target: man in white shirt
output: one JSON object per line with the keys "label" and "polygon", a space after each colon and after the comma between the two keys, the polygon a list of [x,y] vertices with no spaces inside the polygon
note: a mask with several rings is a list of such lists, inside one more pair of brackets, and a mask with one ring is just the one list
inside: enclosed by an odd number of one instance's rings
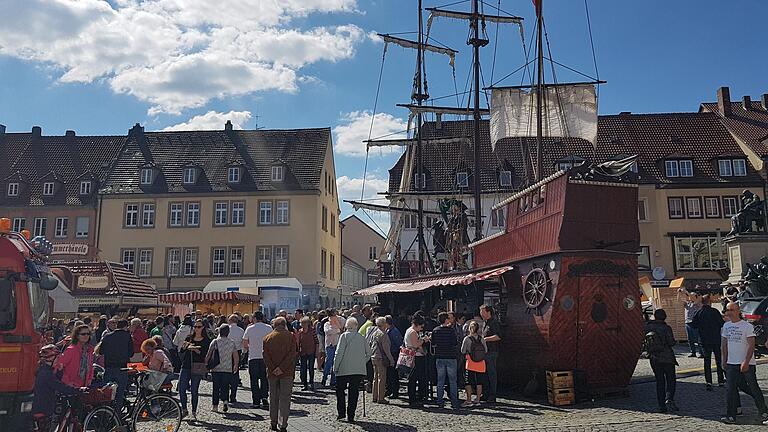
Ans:
{"label": "man in white shirt", "polygon": [[[228,337],[234,344],[238,354],[238,358],[242,358],[244,330],[239,325],[240,316],[233,314],[228,317],[228,322],[230,329]],[[229,402],[233,404],[237,403],[236,395],[237,393],[237,389],[241,382],[239,372],[239,365],[236,365],[236,372],[233,373],[234,375],[230,381],[230,398]]]}
{"label": "man in white shirt", "polygon": [[751,396],[754,400],[759,411],[764,425],[768,425],[768,413],[762,392],[757,382],[756,375],[756,362],[754,357],[755,343],[755,335],[753,325],[741,319],[740,305],[732,302],[727,305],[726,313],[730,321],[725,323],[721,332],[721,342],[722,358],[726,360],[727,413],[720,421],[729,424],[735,424],[740,390]]}
{"label": "man in white shirt", "polygon": [[335,357],[336,347],[338,343],[340,335],[343,331],[344,327],[342,320],[338,317],[336,309],[332,309],[328,318],[328,321],[324,324],[326,357],[323,374],[322,383],[321,381],[322,386],[326,386],[327,379],[330,374],[330,386],[334,387],[336,383],[335,373],[333,371],[333,364]]}
{"label": "man in white shirt", "polygon": [[272,327],[264,322],[264,314],[260,311],[254,312],[254,321],[244,332],[242,339],[242,345],[244,349],[248,350],[249,358],[249,362],[248,366],[251,386],[252,402],[254,408],[263,408],[267,409],[269,405],[267,397],[269,388],[267,377],[266,369],[263,357],[263,340],[265,336],[272,332]]}

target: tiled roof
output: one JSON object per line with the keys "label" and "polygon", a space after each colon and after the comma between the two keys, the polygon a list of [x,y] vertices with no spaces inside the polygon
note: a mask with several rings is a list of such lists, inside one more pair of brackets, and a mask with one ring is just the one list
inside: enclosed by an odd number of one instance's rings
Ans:
{"label": "tiled roof", "polygon": [[[79,294],[100,295],[121,295],[137,297],[157,298],[157,292],[154,288],[143,281],[130,272],[121,264],[113,262],[103,261],[98,262],[85,262],[63,263],[52,266],[54,272],[64,278],[75,295]],[[109,276],[109,284],[106,290],[101,290],[87,289],[80,293],[77,285],[78,277],[82,275],[93,276]]]}
{"label": "tiled roof", "polygon": [[768,111],[762,105],[760,101],[752,101],[749,105],[751,109],[744,109],[743,101],[733,101],[730,103],[731,109],[731,114],[725,116],[719,111],[717,102],[710,102],[701,104],[702,111],[706,111],[715,113],[728,130],[742,141],[754,152],[759,156],[764,157],[768,156]]}
{"label": "tiled roof", "polygon": [[[0,206],[81,205],[94,204],[96,200],[96,190],[126,140],[126,136],[77,136],[72,134],[63,136],[43,136],[30,133],[2,133],[0,137],[0,151],[5,157],[0,158],[0,185]],[[91,195],[80,196],[80,180],[87,177],[94,181]],[[50,197],[42,195],[43,181],[53,181],[58,183],[56,194]],[[8,182],[20,182],[19,197],[6,197]]]}
{"label": "tiled roof", "polygon": [[[120,155],[101,192],[108,194],[159,193],[293,190],[311,190],[320,188],[321,176],[326,151],[331,141],[330,128],[283,130],[147,132],[134,128],[129,135],[127,145]],[[139,185],[139,173],[142,166],[151,166],[157,169],[158,177],[152,186]],[[197,184],[187,185],[182,183],[183,168],[193,166],[200,168]],[[228,184],[228,168],[235,165],[243,167],[244,171],[240,184]],[[274,164],[284,166],[285,179],[281,182],[271,182],[271,168]]]}
{"label": "tiled roof", "polygon": [[[747,163],[748,172],[746,177],[719,177],[717,159],[725,155],[745,157],[739,146],[713,113],[672,113],[668,114],[625,114],[600,116],[598,120],[598,142],[595,148],[587,141],[576,138],[544,138],[544,176],[555,172],[557,162],[573,157],[598,162],[636,154],[640,156],[638,162],[639,182],[647,184],[747,184],[761,184],[761,179],[752,166]],[[524,160],[523,145],[530,146],[531,165],[535,165],[535,138],[507,138],[498,142],[495,151],[491,152],[488,121],[481,122],[482,190],[487,191],[499,190],[498,172],[502,166],[512,170],[514,190],[519,189],[529,183]],[[455,143],[447,144],[426,143],[423,152],[424,169],[427,174],[427,191],[456,191],[455,171],[472,171],[474,160],[470,143]],[[440,129],[436,129],[436,122],[427,122],[423,128],[424,137],[470,137],[472,133],[472,121],[442,121]],[[695,177],[669,179],[664,174],[664,162],[665,158],[692,158]],[[405,158],[405,153],[390,170],[389,192],[398,191]],[[470,181],[469,194],[474,189]]]}

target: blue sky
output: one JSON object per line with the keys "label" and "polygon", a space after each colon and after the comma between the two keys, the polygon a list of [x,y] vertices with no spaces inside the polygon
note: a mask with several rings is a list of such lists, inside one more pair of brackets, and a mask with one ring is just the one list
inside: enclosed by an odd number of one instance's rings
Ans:
{"label": "blue sky", "polygon": [[[371,36],[373,32],[406,32],[416,30],[416,0],[284,0],[277,2],[258,0],[188,0],[182,10],[172,0],[0,0],[0,10],[6,11],[0,45],[0,121],[11,131],[28,131],[32,125],[41,125],[45,134],[62,134],[72,128],[79,134],[123,134],[137,121],[153,131],[169,127],[221,127],[227,117],[243,128],[334,127],[339,185],[342,197],[359,197],[365,159],[360,137],[367,136],[384,45]],[[757,0],[726,2],[716,0],[636,1],[588,0],[600,78],[609,81],[600,90],[600,113],[694,111],[701,101],[714,100],[717,86],[729,85],[733,99],[749,94],[754,98],[768,91],[768,59],[765,42],[768,2]],[[595,74],[582,0],[545,0],[545,17],[553,56],[557,61],[591,75]],[[402,131],[407,113],[393,105],[408,101],[415,59],[412,51],[390,46],[386,59],[374,135]],[[492,42],[482,53],[485,82],[502,77],[525,62],[518,28],[500,27],[497,48],[494,44],[497,28],[489,23],[488,30]],[[463,91],[469,70],[470,52],[465,43],[467,29],[460,21],[435,20],[431,31],[435,39],[459,51],[456,66],[456,86]],[[454,81],[446,58],[429,55],[427,62],[430,93],[434,96],[454,94]],[[366,195],[386,187],[387,173],[398,153],[370,154]],[[530,0],[501,0],[501,9],[524,17],[527,44],[535,18]],[[558,68],[559,81],[579,78]],[[439,6],[452,1],[424,1],[425,6]],[[519,84],[522,77],[519,73],[503,83]],[[468,1],[451,7],[468,11]],[[499,1],[487,0],[486,12]]]}

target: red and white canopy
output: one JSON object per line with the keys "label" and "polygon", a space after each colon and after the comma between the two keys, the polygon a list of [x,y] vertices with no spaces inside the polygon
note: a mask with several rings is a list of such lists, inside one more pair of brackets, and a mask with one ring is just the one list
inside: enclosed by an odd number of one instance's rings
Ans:
{"label": "red and white canopy", "polygon": [[259,302],[260,298],[258,295],[235,292],[214,292],[204,293],[201,291],[189,291],[191,292],[163,294],[159,295],[160,302],[175,304],[184,304],[204,302],[234,301],[241,302]]}
{"label": "red and white canopy", "polygon": [[422,291],[433,287],[444,286],[469,285],[474,282],[486,280],[503,274],[513,269],[513,266],[503,266],[480,270],[474,270],[457,273],[452,273],[390,282],[380,284],[357,291],[354,295],[373,295],[383,293],[412,292]]}

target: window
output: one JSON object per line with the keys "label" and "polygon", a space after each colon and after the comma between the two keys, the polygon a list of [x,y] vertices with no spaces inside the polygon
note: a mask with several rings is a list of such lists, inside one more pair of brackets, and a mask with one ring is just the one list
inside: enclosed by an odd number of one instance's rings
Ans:
{"label": "window", "polygon": [[186,221],[187,226],[199,226],[200,222],[200,203],[187,203],[187,223]]}
{"label": "window", "polygon": [[80,181],[80,195],[90,195],[91,193],[92,187],[92,183],[90,180]]}
{"label": "window", "polygon": [[377,252],[377,248],[376,246],[373,246],[369,247],[369,260],[371,260],[372,261],[377,259],[378,257]]}
{"label": "window", "polygon": [[718,270],[727,267],[727,258],[725,246],[722,242],[718,242],[718,238],[712,234],[712,236],[682,237],[674,237],[675,259],[677,270]]}
{"label": "window", "polygon": [[135,254],[136,254],[135,250],[127,249],[122,251],[121,256],[122,254],[122,264],[129,272],[133,273],[135,269]]}
{"label": "window", "polygon": [[153,169],[151,168],[143,168],[141,169],[140,178],[140,184],[145,185],[151,185],[153,182]]}
{"label": "window", "polygon": [[63,238],[67,237],[68,231],[68,218],[64,217],[56,218],[55,229],[55,238]]}
{"label": "window", "polygon": [[18,196],[19,194],[19,183],[9,183],[8,186],[7,192],[7,196],[12,197]]}
{"label": "window", "polygon": [[288,246],[276,246],[274,249],[274,273],[277,275],[288,275],[288,261],[289,257],[288,252]]}
{"label": "window", "polygon": [[650,247],[648,246],[641,246],[638,255],[638,270],[644,270],[646,271],[651,270],[651,266]]}
{"label": "window", "polygon": [[403,227],[406,229],[417,229],[418,227],[418,215],[416,214],[404,214],[400,217],[402,217],[404,221]]}
{"label": "window", "polygon": [[226,248],[214,248],[212,251],[212,267],[211,274],[214,276],[220,276],[225,274],[225,270]]}
{"label": "window", "polygon": [[229,275],[241,275],[243,267],[243,248],[235,247],[229,249]]}
{"label": "window", "polygon": [[240,201],[240,202],[232,202],[231,223],[233,225],[244,225],[245,202]]}
{"label": "window", "polygon": [[669,197],[668,200],[668,211],[670,219],[679,219],[684,218],[683,203],[682,198],[673,198]]}
{"label": "window", "polygon": [[642,199],[638,201],[638,221],[647,221],[648,219],[647,208],[647,201],[644,199]]}
{"label": "window", "polygon": [[180,266],[181,252],[179,248],[169,248],[168,251],[166,271],[166,276],[172,277],[173,276],[180,276]]}
{"label": "window", "polygon": [[331,280],[335,280],[335,256],[332,252],[330,255],[329,265],[330,271],[330,278]]}
{"label": "window", "polygon": [[271,258],[272,247],[259,247],[257,250],[257,271],[258,275],[271,275],[272,256]]}
{"label": "window", "polygon": [[142,205],[142,227],[154,227],[155,221],[155,205],[151,203],[147,203]]}
{"label": "window", "polygon": [[227,225],[228,219],[228,202],[217,202],[215,204],[214,225],[220,226]]}
{"label": "window", "polygon": [[330,235],[333,237],[337,236],[336,235],[336,218],[335,213],[331,213],[330,218],[331,216],[330,225]]}
{"label": "window", "polygon": [[717,197],[704,197],[705,210],[705,214],[707,218],[720,218],[720,199]]}
{"label": "window", "polygon": [[680,160],[679,163],[679,167],[680,177],[693,177],[694,174],[693,169],[693,165],[691,160]]}
{"label": "window", "polygon": [[196,182],[196,180],[197,168],[193,167],[186,167],[183,171],[183,183],[188,185],[197,183]]}
{"label": "window", "polygon": [[720,160],[718,161],[719,169],[719,175],[724,177],[728,177],[733,175],[733,170],[732,161],[730,160]]}
{"label": "window", "polygon": [[272,224],[272,201],[263,201],[259,203],[259,223],[262,225],[267,225]]}
{"label": "window", "polygon": [[508,170],[502,170],[499,174],[499,185],[502,187],[511,187],[512,185],[512,172]]}
{"label": "window", "polygon": [[495,209],[491,211],[491,227],[496,228],[505,228],[505,219],[506,213],[505,215],[506,206],[501,208]]}
{"label": "window", "polygon": [[13,220],[12,231],[16,232],[20,232],[25,229],[25,225],[26,219],[24,218],[14,218]]}
{"label": "window", "polygon": [[327,232],[328,230],[328,211],[327,207],[323,206],[322,208],[321,223],[322,230]]}
{"label": "window", "polygon": [[669,160],[665,161],[665,169],[666,177],[678,177],[680,176],[679,169],[679,165],[678,161],[674,160]]}
{"label": "window", "polygon": [[289,201],[276,201],[276,224],[289,224]]}
{"label": "window", "polygon": [[322,278],[327,276],[327,270],[326,263],[327,253],[325,249],[321,249],[321,274]]}
{"label": "window", "polygon": [[138,212],[139,204],[126,204],[125,209],[125,224],[124,222],[125,227],[138,227]]}
{"label": "window", "polygon": [[457,172],[456,175],[456,184],[457,188],[467,188],[469,187],[468,178],[468,173],[466,172]]}
{"label": "window", "polygon": [[723,217],[729,218],[735,215],[739,210],[739,202],[738,197],[732,196],[727,196],[722,198],[723,206]]}
{"label": "window", "polygon": [[240,183],[241,172],[241,168],[239,167],[229,167],[228,170],[228,182],[232,184]]}
{"label": "window", "polygon": [[150,277],[152,269],[152,249],[144,249],[139,251],[139,256],[138,277]]}
{"label": "window", "polygon": [[279,166],[272,166],[271,169],[271,180],[274,182],[278,182],[283,181],[284,177],[284,168],[285,167],[277,165]]}
{"label": "window", "polygon": [[90,222],[90,218],[86,216],[87,217],[77,217],[76,222],[76,238],[87,238],[89,235]]}
{"label": "window", "polygon": [[184,250],[184,276],[197,276],[197,271],[198,249],[189,248]]}
{"label": "window", "polygon": [[418,174],[414,174],[414,183],[416,187],[417,188],[422,189],[426,189],[426,174],[422,173],[421,176],[421,181],[420,186],[417,181],[418,179]]}
{"label": "window", "polygon": [[746,161],[743,159],[734,159],[733,162],[733,175],[736,176],[747,176]]}
{"label": "window", "polygon": [[702,218],[701,198],[697,197],[688,197],[686,199],[687,217],[695,219],[698,218]]}
{"label": "window", "polygon": [[45,196],[53,196],[54,194],[54,183],[52,182],[46,182],[44,183],[43,184],[43,190],[42,194]]}
{"label": "window", "polygon": [[184,203],[169,203],[169,227],[179,227],[183,225],[183,213]]}
{"label": "window", "polygon": [[36,236],[46,236],[47,220],[46,218],[35,218],[34,221],[34,231],[33,235]]}

